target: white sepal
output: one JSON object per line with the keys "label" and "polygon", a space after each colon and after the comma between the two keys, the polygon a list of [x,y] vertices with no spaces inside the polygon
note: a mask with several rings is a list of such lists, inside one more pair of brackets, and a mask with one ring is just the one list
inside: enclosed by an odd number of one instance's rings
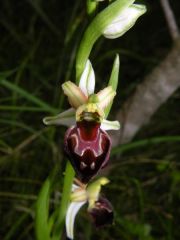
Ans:
{"label": "white sepal", "polygon": [[68,208],[66,215],[66,233],[68,238],[72,240],[74,239],[74,224],[75,218],[77,214],[80,209],[86,202],[87,201],[84,201],[80,202],[71,202]]}
{"label": "white sepal", "polygon": [[51,116],[43,118],[43,123],[47,125],[60,125],[69,126],[67,127],[75,125],[75,110],[72,108],[69,109],[55,116]]}
{"label": "white sepal", "polygon": [[72,186],[71,191],[73,192],[78,189],[79,189],[79,186],[73,183]]}
{"label": "white sepal", "polygon": [[120,125],[119,121],[109,121],[104,119],[101,124],[101,129],[106,131],[109,130],[119,130],[120,129]]}
{"label": "white sepal", "polygon": [[111,39],[117,38],[121,36],[133,26],[138,18],[143,14],[146,12],[146,7],[143,5],[137,4],[133,4],[126,8],[122,11],[120,13],[105,29],[103,32],[104,37]]}
{"label": "white sepal", "polygon": [[83,92],[87,97],[92,94],[94,93],[95,83],[95,76],[94,71],[92,67],[91,63],[88,58],[86,63],[85,68],[82,74],[80,79],[79,86]]}

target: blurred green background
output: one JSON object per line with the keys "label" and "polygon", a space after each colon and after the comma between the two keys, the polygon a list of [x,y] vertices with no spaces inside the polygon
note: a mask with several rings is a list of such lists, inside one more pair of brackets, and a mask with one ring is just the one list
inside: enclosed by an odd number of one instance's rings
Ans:
{"label": "blurred green background", "polygon": [[[45,179],[56,166],[58,167],[60,181],[51,199],[51,207],[54,208],[58,203],[61,196],[63,176],[66,160],[63,153],[63,138],[66,127],[45,127],[42,122],[42,117],[59,112],[67,108],[68,104],[62,93],[61,84],[68,80],[75,81],[75,58],[77,48],[84,30],[90,20],[86,14],[86,6],[85,1],[56,1],[27,0],[21,1],[2,0],[0,12],[0,240],[28,240],[35,239],[34,230],[34,205],[39,191]],[[179,160],[180,152],[179,141],[169,141],[163,143],[138,145],[133,148],[130,142],[126,151],[118,151],[112,155],[106,174],[110,180],[110,184],[103,188],[104,192],[113,205],[115,213],[115,220],[112,226],[102,229],[96,229],[88,218],[84,209],[79,213],[76,224],[76,239],[83,240],[107,240],[111,239],[124,240],[180,240],[179,226],[180,222],[180,175]],[[96,43],[90,58],[96,74],[97,90],[106,85],[109,77],[114,57],[117,51],[120,55],[121,63],[118,91],[110,116],[114,115],[133,92],[136,87],[153,68],[158,65],[171,49],[172,43],[160,3],[156,0],[138,1],[146,4],[148,9],[147,13],[139,19],[136,25],[121,38],[114,40],[109,40],[102,38]],[[180,136],[180,118],[179,113],[180,93],[178,89],[166,103],[162,105],[147,125],[142,128],[133,140],[133,142],[154,137]],[[170,1],[178,24],[180,24],[180,0]],[[101,7],[107,6],[106,1]]]}

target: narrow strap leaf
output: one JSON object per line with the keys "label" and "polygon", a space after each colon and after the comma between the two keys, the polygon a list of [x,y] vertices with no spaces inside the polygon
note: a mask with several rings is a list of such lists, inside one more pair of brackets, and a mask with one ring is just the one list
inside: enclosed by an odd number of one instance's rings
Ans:
{"label": "narrow strap leaf", "polygon": [[58,215],[56,222],[56,224],[54,227],[52,236],[52,240],[59,240],[61,237],[63,231],[64,225],[64,221],[66,214],[66,212],[68,208],[70,198],[71,188],[72,186],[75,173],[72,166],[69,161],[67,161],[65,175],[64,181],[61,202],[58,211],[59,212]]}
{"label": "narrow strap leaf", "polygon": [[28,101],[32,102],[37,105],[41,107],[43,109],[49,112],[53,113],[57,113],[57,109],[55,109],[37,97],[35,96],[23,89],[11,82],[6,80],[7,79],[0,79],[0,84],[9,89],[17,93],[21,96],[28,100]]}
{"label": "narrow strap leaf", "polygon": [[50,181],[48,178],[43,185],[39,194],[36,205],[36,214],[35,221],[36,239],[39,240],[50,240],[50,231],[48,223],[49,207],[49,202],[50,192],[49,194],[50,188]]}

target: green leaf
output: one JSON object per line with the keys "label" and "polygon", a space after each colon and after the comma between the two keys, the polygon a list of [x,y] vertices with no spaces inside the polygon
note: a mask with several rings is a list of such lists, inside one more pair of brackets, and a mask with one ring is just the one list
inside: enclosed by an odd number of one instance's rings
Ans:
{"label": "green leaf", "polygon": [[50,112],[46,110],[44,110],[44,108],[37,107],[31,106],[24,106],[8,105],[0,105],[0,111],[16,111],[14,112],[20,111],[21,113],[21,111],[25,112],[23,111],[32,112]]}
{"label": "green leaf", "polygon": [[49,240],[51,239],[50,234],[50,230],[48,222],[49,212],[49,207],[50,189],[50,182],[49,177],[44,183],[39,194],[36,205],[36,212],[35,223],[36,239],[39,240]]}
{"label": "green leaf", "polygon": [[67,209],[69,204],[71,189],[75,173],[73,168],[69,161],[68,161],[66,165],[66,167],[64,181],[63,187],[62,196],[61,202],[58,211],[59,211],[55,227],[54,226],[54,231],[52,235],[52,240],[57,240],[61,239],[62,231],[63,233],[64,222],[66,214]]}
{"label": "green leaf", "polygon": [[29,215],[28,213],[23,213],[22,216],[21,214],[19,218],[18,216],[15,222],[14,221],[12,225],[8,230],[6,234],[3,238],[3,240],[11,240],[17,238],[14,236],[17,236],[17,232],[20,231],[18,230],[23,228],[22,224],[28,219]]}
{"label": "green leaf", "polygon": [[161,136],[160,137],[156,137],[142,140],[136,141],[126,144],[121,145],[113,148],[111,154],[111,156],[117,154],[141,147],[150,145],[155,144],[157,144],[165,142],[180,142],[180,136],[164,136],[166,137]]}
{"label": "green leaf", "polygon": [[0,73],[0,79],[5,78],[6,78],[12,75],[16,72],[18,68],[16,68],[12,70],[2,71]]}

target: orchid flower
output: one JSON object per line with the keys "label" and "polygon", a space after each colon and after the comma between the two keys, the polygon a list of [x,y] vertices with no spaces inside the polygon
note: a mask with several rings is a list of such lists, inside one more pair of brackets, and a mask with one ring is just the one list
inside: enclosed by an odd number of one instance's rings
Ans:
{"label": "orchid flower", "polygon": [[[100,128],[103,130],[119,130],[120,126],[119,121],[110,121],[106,120],[103,111],[112,101],[116,93],[111,86],[107,87],[96,94],[94,94],[95,84],[95,75],[90,61],[88,60],[86,64],[85,68],[80,79],[79,86],[77,86],[71,81],[66,82],[62,85],[65,95],[67,95],[69,101],[72,108],[69,109],[55,116],[49,117],[45,117],[43,120],[44,124],[49,125],[63,125],[69,127],[75,125],[76,121],[78,121],[81,113],[85,107],[94,108],[92,111],[97,111],[100,115],[102,119]],[[87,103],[93,103],[88,105]],[[77,115],[76,110],[78,110]]]}
{"label": "orchid flower", "polygon": [[105,198],[100,196],[100,194],[101,186],[106,185],[110,181],[106,178],[103,177],[91,183],[87,186],[78,181],[78,185],[74,184],[73,183],[71,196],[70,198],[70,202],[66,215],[66,229],[67,237],[69,240],[73,240],[74,238],[74,226],[75,218],[77,214],[80,209],[84,204],[88,203],[88,212],[92,218],[92,219],[94,223],[97,227],[103,226],[107,224],[111,224],[113,221],[113,211],[112,206],[109,201]]}
{"label": "orchid flower", "polygon": [[95,86],[95,73],[89,60],[88,60],[79,82],[79,87],[70,81],[64,83],[62,86],[64,93],[68,98],[69,102],[72,107],[66,111],[53,117],[47,117],[43,119],[44,123],[48,125],[52,124],[69,126],[69,127],[65,135],[64,144],[64,148],[76,172],[78,177],[82,182],[86,183],[102,168],[108,163],[111,147],[111,140],[106,131],[109,130],[117,130],[121,127],[118,121],[109,121],[105,119],[105,111],[111,104],[116,93],[111,86],[107,87],[95,94],[94,92]]}

